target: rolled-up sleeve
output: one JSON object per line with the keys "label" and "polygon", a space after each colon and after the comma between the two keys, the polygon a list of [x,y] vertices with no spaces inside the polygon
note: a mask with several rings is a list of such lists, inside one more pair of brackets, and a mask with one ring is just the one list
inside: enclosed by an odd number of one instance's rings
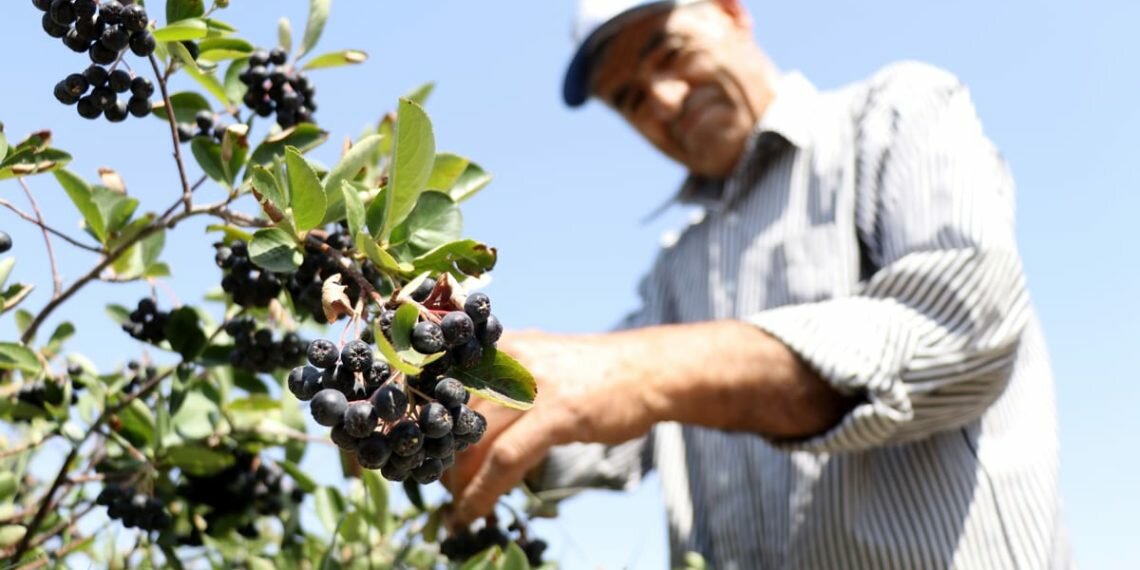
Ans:
{"label": "rolled-up sleeve", "polygon": [[931,67],[916,65],[897,70],[872,90],[861,124],[866,141],[857,158],[868,192],[862,192],[860,227],[877,270],[854,296],[765,310],[747,319],[782,341],[838,391],[863,398],[833,429],[811,438],[773,442],[785,448],[821,452],[855,451],[922,438],[975,420],[1002,394],[1011,374],[1021,332],[1027,321],[1029,302],[1014,236],[1013,187],[1003,159],[984,134],[967,89],[951,75]]}

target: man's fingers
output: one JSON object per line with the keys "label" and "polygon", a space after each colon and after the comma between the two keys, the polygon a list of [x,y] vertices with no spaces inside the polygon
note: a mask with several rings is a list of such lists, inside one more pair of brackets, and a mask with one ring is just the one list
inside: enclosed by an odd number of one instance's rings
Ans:
{"label": "man's fingers", "polygon": [[456,505],[457,517],[466,524],[490,513],[499,497],[507,493],[524,478],[528,471],[541,463],[552,443],[549,429],[541,425],[543,415],[526,414],[510,426],[492,443],[474,476],[459,497]]}

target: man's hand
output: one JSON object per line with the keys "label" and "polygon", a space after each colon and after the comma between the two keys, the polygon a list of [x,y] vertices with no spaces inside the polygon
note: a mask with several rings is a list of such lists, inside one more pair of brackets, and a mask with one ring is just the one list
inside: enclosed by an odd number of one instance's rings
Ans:
{"label": "man's hand", "polygon": [[469,405],[487,417],[487,430],[479,443],[458,454],[456,464],[444,475],[444,482],[455,498],[455,516],[462,525],[490,513],[497,499],[523,480],[527,473],[542,462],[552,446],[572,442],[618,443],[646,434],[655,421],[642,399],[647,387],[632,385],[622,368],[624,358],[613,346],[607,347],[600,336],[554,335],[538,333],[504,334],[497,347],[518,360],[533,373],[538,384],[538,394],[534,407],[525,413],[473,398]]}

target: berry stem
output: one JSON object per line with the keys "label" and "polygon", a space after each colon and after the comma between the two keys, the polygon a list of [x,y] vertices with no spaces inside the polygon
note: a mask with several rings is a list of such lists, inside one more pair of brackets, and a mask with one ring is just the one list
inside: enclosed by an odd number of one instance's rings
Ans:
{"label": "berry stem", "polygon": [[174,115],[172,103],[168,91],[166,78],[159,69],[157,59],[152,55],[148,56],[163,99],[174,151],[174,156],[178,169],[183,190],[181,199],[185,210],[188,214],[192,209],[192,190],[186,172],[184,161],[181,154],[177,128],[177,121]]}
{"label": "berry stem", "polygon": [[23,177],[16,177],[31,205],[38,224],[41,228],[45,243],[53,280],[53,298],[57,298],[61,294],[62,288],[62,281],[54,253],[54,249],[47,230],[44,224],[42,214],[34,197]]}
{"label": "berry stem", "polygon": [[102,253],[103,251],[96,247],[85,244],[43,223],[39,220],[27,213],[22,211],[6,199],[0,199],[0,205],[10,210],[23,219],[36,225],[42,229],[53,234],[76,247],[95,253]]}

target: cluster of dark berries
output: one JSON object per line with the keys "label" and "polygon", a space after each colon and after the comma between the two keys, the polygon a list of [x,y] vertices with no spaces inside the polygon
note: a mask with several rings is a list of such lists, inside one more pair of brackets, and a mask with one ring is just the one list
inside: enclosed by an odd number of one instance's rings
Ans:
{"label": "cluster of dark berries", "polygon": [[179,123],[177,127],[178,139],[180,143],[189,143],[195,138],[201,137],[213,139],[220,144],[223,141],[227,126],[218,121],[214,114],[209,111],[204,110],[197,113],[193,123]]}
{"label": "cluster of dark berries", "polygon": [[136,309],[129,314],[129,321],[122,324],[122,329],[136,339],[157,344],[166,339],[165,328],[169,321],[171,315],[167,312],[159,311],[154,301],[149,298],[143,298],[138,303]]}
{"label": "cluster of dark berries", "polygon": [[9,234],[5,232],[0,231],[0,253],[5,253],[10,250],[13,244],[12,240]]}
{"label": "cluster of dark berries", "polygon": [[245,307],[265,307],[281,293],[282,281],[277,274],[257,267],[249,257],[247,243],[235,239],[229,245],[215,244],[216,251],[215,260],[218,266],[227,271],[221,282],[222,289],[231,296],[235,304]]}
{"label": "cluster of dark berries", "polygon": [[[178,494],[192,504],[191,508],[205,507],[206,533],[212,536],[229,527],[225,524],[219,524],[223,518],[243,517],[236,531],[246,538],[256,538],[259,534],[255,522],[255,516],[276,516],[286,509],[301,503],[305,494],[284,472],[278,464],[246,452],[238,451],[236,455],[234,465],[211,475],[199,477],[186,474]],[[201,534],[183,537],[182,542],[190,545],[201,544]]]}
{"label": "cluster of dark berries", "polygon": [[312,115],[317,109],[314,99],[315,90],[304,73],[296,72],[286,64],[288,55],[282,48],[276,48],[271,51],[259,50],[252,53],[249,59],[249,67],[240,74],[239,79],[249,87],[243,99],[244,104],[260,117],[268,117],[276,113],[276,122],[284,129],[303,123],[312,122]]}
{"label": "cluster of dark berries", "polygon": [[[546,542],[540,539],[528,539],[526,531],[518,522],[512,523],[506,532],[490,522],[475,532],[465,531],[450,535],[440,543],[440,552],[453,562],[463,562],[489,548],[495,545],[505,549],[512,540],[525,552],[529,564],[533,569],[543,565],[542,557],[548,546]],[[518,535],[512,539],[510,532],[517,531]]]}
{"label": "cluster of dark berries", "polygon": [[[325,323],[325,316],[322,306],[322,287],[324,282],[335,274],[341,274],[341,284],[345,286],[345,293],[354,307],[362,291],[351,271],[351,266],[347,256],[351,255],[353,247],[351,235],[344,228],[328,234],[323,241],[311,234],[305,244],[305,256],[301,265],[285,282],[295,307],[299,310],[309,314],[318,322]],[[365,279],[378,289],[382,288],[383,278],[370,261],[365,261],[361,266],[361,271]],[[325,251],[322,245],[344,254],[340,258]]]}
{"label": "cluster of dark berries", "polygon": [[[415,325],[412,332],[412,348],[423,354],[434,354],[446,350],[449,361],[460,368],[472,368],[482,360],[484,348],[493,347],[501,336],[503,329],[499,321],[491,312],[490,298],[484,293],[476,292],[467,297],[462,310],[447,310],[438,323],[430,320],[422,320]],[[381,323],[390,323],[395,314],[381,314]],[[421,293],[418,289],[413,295],[413,300]],[[430,300],[430,290],[424,300]],[[436,283],[430,282],[430,287],[434,288]]]}
{"label": "cluster of dark berries", "polygon": [[274,340],[272,330],[268,328],[257,328],[255,320],[248,316],[229,320],[224,326],[224,331],[234,339],[234,347],[229,356],[231,365],[254,372],[269,372],[298,365],[303,361],[307,350],[307,344],[296,333],[290,332],[284,334],[280,340]]}
{"label": "cluster of dark berries", "polygon": [[17,392],[17,401],[39,408],[45,408],[45,405],[59,406],[63,404],[64,398],[64,393],[63,386],[54,381],[37,380],[33,382],[23,384]]}
{"label": "cluster of dark berries", "polygon": [[[108,70],[103,67],[115,64],[127,48],[140,57],[150,56],[155,50],[156,40],[148,30],[149,21],[145,8],[138,4],[109,0],[101,4],[96,0],[33,0],[33,4],[44,12],[42,23],[45,32],[55,38],[60,38],[67,47],[79,53],[88,53],[93,65],[83,72],[70,74],[54,86],[54,95],[62,103],[68,105],[76,104],[78,113],[85,118],[94,119],[102,115],[111,122],[122,122],[130,114],[142,118],[151,112],[150,98],[154,91],[152,84],[143,77],[135,77],[121,69]],[[131,92],[128,100],[120,100],[116,94]]]}
{"label": "cluster of dark berries", "polygon": [[154,365],[149,365],[144,367],[138,362],[133,360],[128,362],[127,366],[130,373],[130,380],[123,386],[122,393],[129,395],[137,391],[143,384],[155,379],[158,374],[157,369]]}
{"label": "cluster of dark berries", "polygon": [[96,500],[96,504],[107,507],[108,516],[113,519],[120,519],[125,527],[135,527],[147,531],[162,531],[168,529],[172,524],[173,520],[160,499],[137,492],[132,488],[113,484],[109,484],[103,488]]}
{"label": "cluster of dark berries", "polygon": [[435,481],[454,463],[454,453],[478,441],[486,429],[485,417],[466,406],[470,395],[459,381],[451,378],[440,380],[432,393],[410,396],[386,363],[373,357],[372,348],[362,340],[352,340],[340,350],[330,341],[319,339],[310,344],[308,358],[311,366],[296,367],[287,378],[290,391],[302,401],[311,400],[311,413],[318,424],[332,428],[330,438],[343,450],[354,453],[362,467],[381,470],[382,476],[391,481],[404,481],[410,477],[423,485]]}

